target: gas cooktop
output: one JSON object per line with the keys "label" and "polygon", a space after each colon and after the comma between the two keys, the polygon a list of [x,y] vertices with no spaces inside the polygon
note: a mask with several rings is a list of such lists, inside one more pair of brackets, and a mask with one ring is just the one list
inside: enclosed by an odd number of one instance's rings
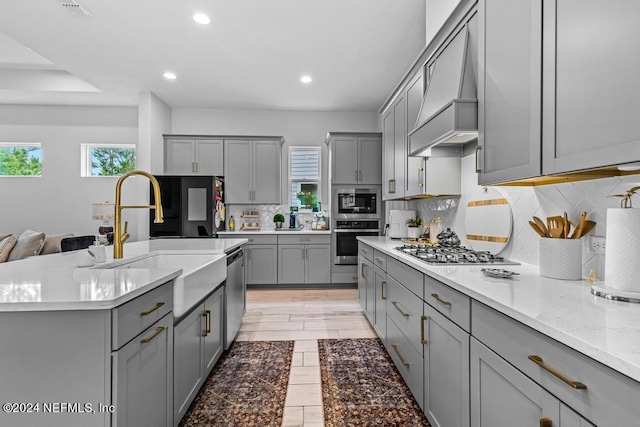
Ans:
{"label": "gas cooktop", "polygon": [[494,255],[489,252],[477,251],[463,247],[447,247],[405,244],[405,245],[394,248],[429,264],[444,264],[467,265],[519,265],[520,263],[508,260]]}

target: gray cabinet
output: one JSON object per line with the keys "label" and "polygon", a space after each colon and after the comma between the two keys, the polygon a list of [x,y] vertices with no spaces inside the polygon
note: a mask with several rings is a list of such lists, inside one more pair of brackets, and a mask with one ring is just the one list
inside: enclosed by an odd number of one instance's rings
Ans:
{"label": "gray cabinet", "polygon": [[248,244],[246,247],[246,268],[245,275],[247,284],[273,284],[278,282],[278,248],[277,244]]}
{"label": "gray cabinet", "polygon": [[542,1],[479,0],[479,70],[478,75],[479,123],[478,152],[479,184],[508,181],[541,175],[541,125],[542,21]]}
{"label": "gray cabinet", "polygon": [[307,236],[300,235],[296,236],[278,236],[278,283],[283,284],[287,284],[326,283],[330,283],[331,279],[330,272],[330,257],[331,253],[330,242],[330,236]]}
{"label": "gray cabinet", "polygon": [[224,156],[225,196],[225,201],[230,204],[265,204],[269,203],[280,204],[281,200],[281,179],[281,149],[282,139],[276,140],[225,140]]}
{"label": "gray cabinet", "polygon": [[374,321],[373,326],[377,334],[384,343],[386,339],[387,311],[386,301],[387,299],[387,276],[383,269],[380,268],[376,265],[374,269],[374,286],[375,300]]}
{"label": "gray cabinet", "polygon": [[[405,89],[406,107],[406,124],[407,134],[415,128],[420,108],[422,103],[424,90],[424,82],[422,70],[407,84]],[[406,187],[405,196],[409,197],[424,194],[426,177],[425,164],[426,162],[424,157],[416,157],[406,156]],[[408,140],[405,134],[405,143],[408,147]]]}
{"label": "gray cabinet", "polygon": [[383,113],[382,125],[383,125],[382,155],[383,161],[382,178],[383,182],[382,189],[382,194],[383,200],[390,200],[397,196],[395,195],[397,186],[395,170],[395,137],[394,132],[395,126],[394,119],[395,111],[392,105],[387,111]]}
{"label": "gray cabinet", "polygon": [[[222,353],[223,349],[223,303],[224,287],[219,287],[190,313],[179,320],[175,325],[174,342],[174,372],[173,407],[173,424],[177,426]],[[143,424],[128,424],[132,425],[145,425]]]}
{"label": "gray cabinet", "polygon": [[306,258],[304,245],[278,245],[278,283],[305,283],[305,266]]}
{"label": "gray cabinet", "polygon": [[377,133],[331,133],[330,137],[332,168],[332,184],[370,184],[377,185],[381,184],[382,176],[382,144],[381,135]]}
{"label": "gray cabinet", "polygon": [[554,0],[544,3],[543,30],[543,174],[551,174],[626,163],[640,160],[640,111],[637,104],[640,99],[640,86],[638,82],[640,28],[637,24],[637,18],[640,14],[640,2],[633,0],[623,0],[615,2],[615,6],[605,2],[585,2],[577,0]]}
{"label": "gray cabinet", "polygon": [[220,176],[224,174],[223,161],[223,140],[219,139],[195,138],[187,138],[169,137],[165,139],[165,166],[164,173],[178,175],[211,175]]}
{"label": "gray cabinet", "polygon": [[331,272],[330,268],[331,262],[331,248],[330,244],[323,244],[321,245],[307,245],[305,248],[306,253],[305,266],[305,283],[331,283]]}
{"label": "gray cabinet", "polygon": [[373,265],[371,261],[359,255],[358,261],[359,268],[358,283],[358,296],[360,304],[363,309],[366,316],[371,324],[375,323],[374,317],[375,305],[375,297],[374,282],[375,278]]}
{"label": "gray cabinet", "polygon": [[406,184],[405,180],[407,155],[406,148],[407,133],[406,116],[406,98],[402,92],[391,106],[383,119],[383,148],[384,152],[383,181],[383,200],[389,200],[404,197]]}

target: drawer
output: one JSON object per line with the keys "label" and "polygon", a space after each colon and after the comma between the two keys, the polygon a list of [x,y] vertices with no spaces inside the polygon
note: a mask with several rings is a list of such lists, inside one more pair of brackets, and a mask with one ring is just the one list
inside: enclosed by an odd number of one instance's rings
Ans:
{"label": "drawer", "polygon": [[[387,332],[386,349],[397,368],[419,405],[423,410],[423,392],[424,394],[423,381],[424,365],[422,357],[408,341],[402,332],[400,327],[389,317],[387,317]],[[386,373],[380,372],[379,375],[384,378],[387,375],[393,375],[393,373]]]}
{"label": "drawer", "polygon": [[309,235],[305,233],[300,235],[282,235],[278,236],[278,244],[331,244],[331,235]]}
{"label": "drawer", "polygon": [[467,332],[470,332],[470,309],[471,299],[467,296],[456,290],[426,275],[424,281],[424,298],[426,302],[435,308]]}
{"label": "drawer", "polygon": [[[640,418],[640,383],[635,381],[552,339],[474,300],[472,307],[472,335],[533,380],[590,421],[599,426],[637,426]],[[576,381],[585,385],[587,389],[576,389],[532,361],[528,358],[535,355],[541,358],[542,363],[566,377],[567,381]]]}
{"label": "drawer", "polygon": [[361,242],[359,242],[359,248],[358,253],[361,257],[362,256],[368,260],[373,262],[373,256],[374,250],[370,246],[366,245]]}
{"label": "drawer", "polygon": [[263,245],[273,244],[277,244],[278,240],[278,236],[274,235],[270,235],[264,236],[253,234],[247,234],[243,235],[238,235],[233,238],[244,238],[248,239],[248,244],[256,245],[265,244]]}
{"label": "drawer", "polygon": [[386,304],[387,315],[395,321],[396,325],[400,327],[404,334],[419,354],[423,355],[423,346],[421,342],[421,317],[423,313],[423,301],[395,280],[387,275]]}
{"label": "drawer", "polygon": [[423,281],[423,273],[420,272],[393,258],[388,257],[386,263],[386,272],[404,286],[410,290],[416,295],[422,299],[424,294]]}
{"label": "drawer", "polygon": [[168,313],[172,311],[173,307],[173,280],[152,290],[112,310],[112,349],[117,350]]}
{"label": "drawer", "polygon": [[374,250],[373,261],[375,265],[381,269],[381,270],[386,271],[386,265],[387,259],[386,254],[380,251],[376,250]]}

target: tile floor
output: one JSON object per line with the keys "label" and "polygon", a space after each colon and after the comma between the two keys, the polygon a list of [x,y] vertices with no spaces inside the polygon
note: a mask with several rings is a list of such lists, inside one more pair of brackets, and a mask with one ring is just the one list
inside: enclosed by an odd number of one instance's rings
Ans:
{"label": "tile floor", "polygon": [[247,292],[247,309],[237,340],[250,341],[295,340],[294,351],[282,426],[320,427],[324,425],[317,340],[332,338],[375,338],[376,334],[365,317],[358,303],[356,289],[342,289],[258,290],[252,289]]}

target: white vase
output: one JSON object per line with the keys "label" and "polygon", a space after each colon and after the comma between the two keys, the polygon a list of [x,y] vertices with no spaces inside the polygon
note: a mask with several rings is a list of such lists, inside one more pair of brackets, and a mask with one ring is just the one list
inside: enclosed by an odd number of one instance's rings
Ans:
{"label": "white vase", "polygon": [[407,234],[409,238],[415,239],[419,238],[422,233],[422,227],[407,227]]}

